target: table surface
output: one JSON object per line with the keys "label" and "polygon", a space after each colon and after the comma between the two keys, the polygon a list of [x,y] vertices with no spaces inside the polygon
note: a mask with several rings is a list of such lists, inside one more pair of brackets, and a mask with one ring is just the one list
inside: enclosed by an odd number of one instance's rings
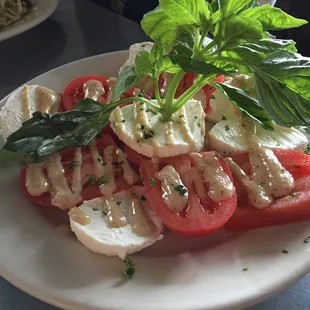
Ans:
{"label": "table surface", "polygon": [[[61,65],[82,58],[111,51],[127,49],[132,44],[146,39],[139,26],[132,22],[107,10],[93,1],[85,0],[61,0],[58,8],[51,18],[33,29],[25,33],[0,43],[0,98],[28,80],[44,72]],[[303,310],[310,309],[310,274],[293,286],[269,300],[248,309],[249,310]],[[43,303],[20,291],[0,277],[0,310],[57,310],[56,308]]]}

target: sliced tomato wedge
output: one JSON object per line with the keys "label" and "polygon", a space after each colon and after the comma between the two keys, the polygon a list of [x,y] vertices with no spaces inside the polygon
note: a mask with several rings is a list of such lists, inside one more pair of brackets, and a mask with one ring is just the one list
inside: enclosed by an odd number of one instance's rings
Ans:
{"label": "sliced tomato wedge", "polygon": [[126,144],[124,150],[125,150],[126,156],[129,161],[137,166],[140,166],[142,162],[146,160],[150,160],[151,159],[147,157],[141,154],[140,154],[128,146]]}
{"label": "sliced tomato wedge", "polygon": [[[229,230],[234,231],[243,231],[263,227],[281,225],[310,219],[310,156],[296,151],[284,150],[275,150],[274,153],[282,164],[292,175],[295,181],[295,187],[291,195],[279,199],[275,199],[273,203],[268,207],[262,210],[256,208],[249,203],[247,199],[247,195],[240,185],[235,182],[238,196],[238,205],[235,212],[228,222],[225,227]],[[232,156],[235,162],[250,176],[250,167],[248,153],[238,154]]]}
{"label": "sliced tomato wedge", "polygon": [[[206,97],[206,106],[205,111],[207,114],[210,108],[211,108],[210,103],[212,96],[216,90],[217,89],[213,87],[208,84],[204,86],[203,89],[204,92]],[[216,77],[214,80],[215,82],[222,83],[224,82],[224,75],[223,75]]]}
{"label": "sliced tomato wedge", "polygon": [[[91,154],[88,147],[83,147],[82,152],[83,162],[81,168],[81,181],[83,186],[82,195],[82,200],[88,200],[102,196],[102,194],[97,183],[92,181],[95,175],[96,175]],[[26,167],[23,167],[20,173],[20,181],[21,187],[25,195],[32,201],[37,204],[44,206],[53,206],[50,193],[46,192],[39,196],[33,196],[29,194],[26,185]],[[62,163],[64,168],[65,176],[70,187],[72,185],[73,173],[74,168],[71,166],[74,161],[75,148],[70,148],[60,152],[62,159]],[[116,188],[115,192],[121,191],[131,187],[126,181],[123,174],[123,170],[117,161],[116,154],[115,159],[114,169]],[[97,146],[99,153],[101,156],[104,164],[104,160],[103,151],[106,147],[111,145],[115,146],[116,151],[117,146],[112,138],[108,135],[103,134],[100,138],[96,139]],[[140,180],[137,180],[136,184]]]}
{"label": "sliced tomato wedge", "polygon": [[103,86],[105,90],[105,96],[101,96],[97,101],[103,104],[106,98],[105,97],[109,89],[108,81],[107,77],[92,75],[90,76],[85,76],[76,78],[70,81],[65,88],[63,94],[63,111],[72,110],[78,102],[79,101],[84,99],[85,93],[83,87],[83,86],[87,81],[92,80],[96,80],[100,82]]}
{"label": "sliced tomato wedge", "polygon": [[[101,83],[105,90],[105,94],[98,99],[98,103],[106,103],[109,89],[108,78],[103,76],[89,75],[91,76],[85,76],[76,78],[70,81],[67,85],[64,90],[63,94],[62,111],[72,110],[79,101],[84,99],[85,95],[84,91],[83,86],[87,81],[92,80],[97,80]],[[122,98],[133,96],[134,88],[130,88],[129,90],[124,93],[121,97]]]}
{"label": "sliced tomato wedge", "polygon": [[[156,213],[167,227],[174,231],[183,235],[192,236],[196,236],[209,234],[221,228],[229,219],[235,211],[237,200],[236,193],[228,199],[219,202],[215,202],[208,198],[207,193],[209,185],[202,181],[201,185],[205,188],[206,193],[204,201],[200,199],[196,191],[193,181],[192,175],[198,171],[194,166],[190,156],[186,155],[165,159],[158,164],[151,160],[143,161],[140,168],[140,174],[142,178],[146,192],[147,197]],[[172,165],[180,175],[182,181],[188,192],[188,206],[180,213],[176,213],[169,208],[165,203],[163,199],[163,194],[160,181],[157,177],[157,173],[166,165]],[[225,161],[221,158],[219,159],[224,170],[231,179],[231,173]]]}

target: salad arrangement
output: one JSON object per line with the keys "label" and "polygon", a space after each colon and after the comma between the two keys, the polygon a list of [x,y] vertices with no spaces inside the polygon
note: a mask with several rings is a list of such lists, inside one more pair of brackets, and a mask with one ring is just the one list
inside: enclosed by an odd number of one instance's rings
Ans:
{"label": "salad arrangement", "polygon": [[[159,6],[144,16],[141,26],[153,41],[134,45],[130,48],[130,57],[121,70],[117,79],[97,76],[78,77],[66,86],[62,95],[39,85],[25,85],[12,94],[0,112],[1,132],[6,142],[0,153],[0,162],[13,161],[24,163],[20,176],[21,185],[26,196],[38,204],[68,209],[71,229],[85,246],[96,252],[123,258],[162,239],[163,226],[177,233],[189,236],[210,234],[221,228],[238,231],[302,221],[310,218],[310,156],[303,153],[308,141],[303,132],[310,123],[309,60],[297,53],[294,41],[277,39],[269,31],[299,27],[306,23],[268,5],[259,6],[255,0],[213,0],[209,3],[204,0],[160,0]],[[134,264],[127,258],[127,279],[134,273]]]}

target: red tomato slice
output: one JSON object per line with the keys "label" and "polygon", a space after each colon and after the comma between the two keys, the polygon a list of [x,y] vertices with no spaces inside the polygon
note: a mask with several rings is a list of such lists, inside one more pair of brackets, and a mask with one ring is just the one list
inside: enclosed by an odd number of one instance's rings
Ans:
{"label": "red tomato slice", "polygon": [[[210,107],[210,103],[212,96],[216,90],[217,89],[213,87],[208,84],[202,88],[206,96],[206,105],[205,112],[207,113],[209,111]],[[216,77],[214,80],[215,82],[222,83],[224,82],[224,75],[223,75]]]}
{"label": "red tomato slice", "polygon": [[[84,99],[85,95],[83,88],[84,83],[90,80],[96,80],[100,82],[103,86],[105,90],[105,94],[98,99],[98,103],[106,103],[109,89],[108,79],[110,78],[106,77],[93,75],[91,76],[85,76],[76,78],[70,81],[67,85],[64,90],[63,96],[62,109],[63,111],[72,110],[79,101]],[[131,88],[123,94],[121,98],[129,97],[134,95],[134,88]]]}
{"label": "red tomato slice", "polygon": [[[209,234],[221,228],[227,222],[234,212],[236,207],[237,198],[236,194],[226,200],[216,203],[206,197],[205,201],[200,201],[193,184],[191,176],[196,168],[194,166],[188,154],[163,160],[159,165],[150,160],[142,162],[140,170],[141,178],[142,176],[147,197],[156,213],[167,227],[178,233],[189,236],[196,236]],[[189,199],[188,206],[180,213],[176,213],[167,207],[162,197],[161,182],[156,178],[156,173],[160,171],[167,164],[173,165],[180,175],[183,183],[187,187]],[[225,161],[220,157],[220,161],[225,172],[231,177],[230,171]],[[208,184],[204,183],[205,190],[208,190]],[[155,185],[150,180],[155,180]]]}
{"label": "red tomato slice", "polygon": [[[94,76],[85,76],[76,78],[70,81],[67,85],[64,90],[63,97],[63,111],[72,110],[78,102],[79,101],[84,99],[85,93],[83,89],[83,87],[84,83],[90,80],[97,80],[101,82],[105,90],[105,94],[107,94],[109,87],[108,82],[107,84],[108,79],[109,78],[105,77],[93,75]],[[99,102],[103,103],[105,98],[103,96],[99,98],[98,102]]]}
{"label": "red tomato slice", "polygon": [[142,162],[146,160],[150,160],[151,159],[143,155],[130,148],[129,146],[125,145],[124,151],[125,149],[126,156],[129,161],[137,166],[140,166]]}
{"label": "red tomato slice", "polygon": [[[229,230],[234,231],[243,231],[263,227],[281,225],[310,219],[310,156],[296,151],[283,150],[273,151],[281,163],[293,176],[295,181],[295,187],[293,191],[293,195],[288,196],[275,200],[269,207],[262,210],[253,207],[247,200],[245,193],[236,182],[236,185],[238,196],[238,205],[235,212],[228,222],[225,227]],[[232,157],[248,175],[250,171],[248,153],[243,154],[237,154]]]}
{"label": "red tomato slice", "polygon": [[[83,147],[82,150],[83,162],[81,168],[81,178],[83,186],[82,195],[82,200],[89,200],[98,197],[102,196],[98,184],[91,184],[89,176],[95,175],[95,170],[89,149],[88,147]],[[45,206],[52,206],[51,197],[50,193],[47,192],[39,196],[33,196],[29,194],[25,184],[26,184],[26,169],[25,167],[21,169],[20,177],[20,181],[22,189],[25,195],[32,201],[37,204]],[[62,163],[65,171],[65,175],[69,185],[71,185],[72,181],[73,167],[70,167],[70,165],[74,159],[75,148],[70,148],[60,152],[62,159]],[[123,170],[117,163],[116,157],[115,160],[115,166],[114,170],[115,176],[116,190],[115,192],[121,191],[131,187],[124,178],[123,174]],[[112,138],[108,135],[103,134],[100,138],[96,140],[98,150],[101,155],[104,149],[104,148],[110,145],[114,145],[116,149],[117,146]]]}

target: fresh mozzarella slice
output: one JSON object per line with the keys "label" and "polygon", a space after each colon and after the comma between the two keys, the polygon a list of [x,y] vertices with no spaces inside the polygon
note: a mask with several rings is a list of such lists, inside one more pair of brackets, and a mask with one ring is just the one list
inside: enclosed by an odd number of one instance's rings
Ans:
{"label": "fresh mozzarella slice", "polygon": [[138,53],[142,51],[145,51],[150,52],[154,44],[153,42],[140,42],[142,43],[137,43],[130,46],[129,51],[129,57],[122,67],[121,66],[120,71],[126,66],[133,65],[135,64],[135,59]]}
{"label": "fresh mozzarella slice", "polygon": [[76,208],[69,212],[71,229],[76,235],[79,241],[92,251],[110,256],[118,256],[123,259],[127,255],[141,250],[152,245],[157,241],[162,239],[163,226],[160,220],[156,215],[145,198],[143,187],[134,187],[127,191],[120,192],[112,196],[112,199],[107,199],[103,197],[84,202],[79,208]]}
{"label": "fresh mozzarella slice", "polygon": [[197,152],[201,151],[204,145],[205,127],[205,121],[204,123],[205,114],[200,103],[195,100],[190,100],[177,112],[173,115],[172,120],[166,122],[162,120],[162,115],[153,111],[144,104],[138,102],[121,108],[117,108],[112,114],[110,120],[112,129],[121,140],[131,148],[141,154],[148,157],[166,157],[175,156],[192,152]]}
{"label": "fresh mozzarella slice", "polygon": [[[241,115],[241,111],[236,107],[232,105],[226,95],[221,92],[220,90],[216,90],[213,97],[210,101],[210,105],[206,113],[206,117],[209,121],[214,122],[219,122],[223,117],[229,119],[229,118]],[[254,78],[243,74],[234,76],[233,78],[227,78],[224,83],[228,85],[243,89],[253,95],[254,95],[254,87],[255,83]]]}
{"label": "fresh mozzarella slice", "polygon": [[19,129],[22,125],[22,123],[30,118],[34,112],[39,111],[47,113],[54,113],[58,111],[61,100],[61,96],[52,90],[47,88],[36,85],[26,85],[19,88],[9,96],[5,105],[1,108],[0,113],[0,130],[2,137],[6,140],[11,134]]}
{"label": "fresh mozzarella slice", "polygon": [[[248,145],[246,137],[246,132],[242,127],[242,122],[240,118],[234,118],[221,121],[214,126],[208,134],[209,140],[209,146],[211,150],[216,150],[221,154],[225,156],[239,152],[243,152],[248,150]],[[303,151],[308,142],[307,137],[296,129],[283,127],[275,125],[275,131],[268,131],[264,129],[258,124],[256,127],[256,132],[257,142],[263,146],[272,149],[294,149],[299,151]]]}

